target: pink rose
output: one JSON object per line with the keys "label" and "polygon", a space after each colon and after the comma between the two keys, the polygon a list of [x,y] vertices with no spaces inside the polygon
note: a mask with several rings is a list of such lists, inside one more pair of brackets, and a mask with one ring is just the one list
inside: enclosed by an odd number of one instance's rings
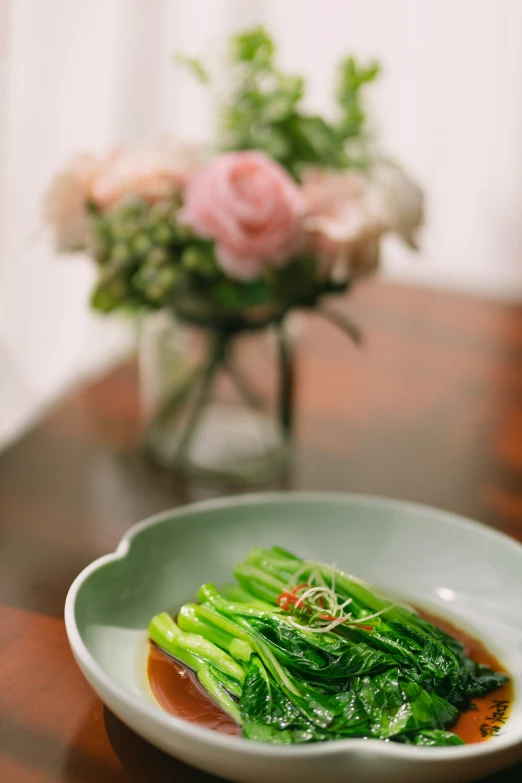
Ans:
{"label": "pink rose", "polygon": [[300,189],[284,169],[260,151],[224,153],[190,180],[185,192],[185,205],[179,217],[202,237],[216,240],[216,257],[223,270],[231,277],[243,280],[252,280],[259,276],[265,267],[283,265],[297,249],[302,239],[302,219],[304,204]]}

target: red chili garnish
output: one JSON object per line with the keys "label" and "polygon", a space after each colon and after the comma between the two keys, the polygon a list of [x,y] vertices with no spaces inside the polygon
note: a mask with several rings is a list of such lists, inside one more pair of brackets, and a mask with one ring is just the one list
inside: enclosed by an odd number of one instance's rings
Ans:
{"label": "red chili garnish", "polygon": [[304,588],[310,589],[309,588],[312,586],[308,583],[301,583],[301,584],[293,588],[291,592],[295,595],[298,591]]}
{"label": "red chili garnish", "polygon": [[285,611],[288,611],[288,604],[296,605],[298,599],[293,593],[285,591],[278,596],[277,601],[277,605]]}
{"label": "red chili garnish", "polygon": [[[311,609],[305,605],[302,599],[296,594],[303,589],[308,589],[312,586],[308,583],[303,583],[291,589],[291,591],[283,591],[278,597],[276,603],[283,611],[291,611],[292,608],[305,610],[311,613]],[[318,615],[320,619],[330,622],[334,622],[340,618],[331,614],[323,613]],[[353,624],[353,626],[367,631],[373,631],[374,627],[370,625],[363,625]],[[322,596],[318,596],[318,601],[323,609],[324,607],[324,600]],[[342,621],[350,623],[349,618],[346,618]]]}
{"label": "red chili garnish", "polygon": [[295,606],[297,609],[301,609],[305,608],[304,603],[301,598],[298,598],[297,593],[301,590],[306,588],[307,590],[311,586],[307,583],[302,583],[292,589],[292,593],[296,598]]}
{"label": "red chili garnish", "polygon": [[[280,594],[277,599],[277,605],[285,611],[290,611],[290,606],[294,606],[297,610],[304,610],[311,612],[310,608],[306,606],[303,600],[296,594],[301,590],[308,589],[312,586],[308,583],[303,583],[293,588],[291,591],[285,591]],[[329,619],[331,622],[339,618],[329,614],[318,615],[323,619]],[[323,596],[319,596],[318,602],[323,609],[325,605]]]}

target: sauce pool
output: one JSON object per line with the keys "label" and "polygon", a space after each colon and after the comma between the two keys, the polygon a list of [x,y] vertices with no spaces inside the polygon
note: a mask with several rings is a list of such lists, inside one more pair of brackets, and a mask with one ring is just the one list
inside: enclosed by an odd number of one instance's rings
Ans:
{"label": "sauce pool", "polygon": [[[474,697],[473,702],[477,708],[461,713],[455,724],[449,729],[463,740],[467,745],[482,742],[500,733],[508,716],[509,711],[513,698],[513,686],[511,680],[501,687],[482,697]],[[464,644],[466,655],[476,662],[489,666],[493,671],[502,672],[507,671],[494,655],[487,650],[483,643],[440,617],[429,614],[423,610],[417,609],[419,615],[443,631],[452,636]]]}
{"label": "sauce pool", "polygon": [[148,679],[155,698],[166,711],[201,726],[215,730],[228,735],[242,736],[241,729],[208,695],[199,684],[193,672],[189,669],[176,661],[151,643],[148,660]]}
{"label": "sauce pool", "polygon": [[[151,643],[149,653],[147,670],[150,686],[154,696],[163,709],[170,713],[201,726],[212,729],[227,735],[242,736],[240,727],[210,698],[199,684],[192,671],[163,652]],[[468,745],[484,741],[500,733],[508,716],[513,697],[512,683],[509,682],[485,696],[472,699],[477,708],[463,712],[450,730],[456,734]],[[445,620],[418,609],[419,615],[463,643],[466,649],[466,654],[476,662],[486,664],[495,671],[506,671],[503,667],[481,642]]]}

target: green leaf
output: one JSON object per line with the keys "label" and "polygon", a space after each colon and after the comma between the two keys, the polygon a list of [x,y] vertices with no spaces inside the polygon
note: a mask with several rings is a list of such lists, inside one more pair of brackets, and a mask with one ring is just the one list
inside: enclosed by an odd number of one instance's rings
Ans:
{"label": "green leaf", "polygon": [[294,113],[296,104],[302,97],[304,90],[304,80],[298,76],[280,76],[277,80],[273,91],[264,96],[263,107],[263,119],[265,123],[276,123],[286,119]]}
{"label": "green leaf", "polygon": [[405,739],[406,743],[422,746],[442,746],[463,745],[465,744],[457,735],[450,732],[438,729],[440,730],[424,730]]}
{"label": "green leaf", "polygon": [[182,53],[176,53],[175,58],[176,64],[184,68],[202,84],[206,84],[211,80],[208,72],[201,61],[197,58],[192,57],[185,55]]}
{"label": "green leaf", "polygon": [[348,159],[344,151],[344,139],[335,128],[331,126],[320,116],[308,116],[296,114],[285,123],[285,129],[291,139],[292,149],[292,155],[296,162],[303,163],[314,163],[332,167],[343,167],[347,165]]}
{"label": "green leaf", "polygon": [[222,673],[211,665],[205,664],[198,669],[197,676],[198,681],[214,700],[220,705],[223,710],[239,724],[243,721],[235,699],[231,697],[226,685],[223,681],[221,675]]}
{"label": "green leaf", "polygon": [[319,273],[317,257],[304,255],[296,258],[283,267],[277,270],[274,276],[274,283],[277,293],[277,299],[289,305],[296,303],[305,306],[315,304],[316,294],[320,287],[318,283]]}
{"label": "green leaf", "polygon": [[340,103],[346,101],[350,102],[354,94],[364,85],[375,81],[380,72],[380,66],[378,62],[374,61],[367,66],[359,66],[355,58],[351,56],[341,62],[339,67],[338,86],[337,93]]}
{"label": "green leaf", "polygon": [[260,306],[270,303],[274,297],[274,289],[272,284],[268,281],[264,279],[258,279],[258,280],[241,284],[239,287],[243,304],[247,306]]}
{"label": "green leaf", "polygon": [[363,136],[366,117],[363,109],[361,93],[363,87],[374,82],[380,72],[380,65],[376,62],[372,62],[366,67],[358,65],[355,57],[348,57],[340,65],[338,74],[337,97],[338,103],[342,110],[342,118],[339,124],[339,129],[344,139]]}
{"label": "green leaf", "polygon": [[123,306],[129,298],[133,298],[128,281],[124,273],[118,271],[105,276],[97,284],[91,296],[91,306],[100,312],[109,313]]}
{"label": "green leaf", "polygon": [[233,311],[240,310],[241,306],[241,295],[237,285],[234,281],[225,278],[214,285],[211,291],[211,297],[213,302],[220,308]]}
{"label": "green leaf", "polygon": [[285,621],[276,616],[251,620],[252,626],[294,676],[306,675],[311,678],[320,677],[328,682],[332,683],[332,690],[336,691],[338,680],[345,683],[351,677],[360,676],[395,666],[396,662],[392,656],[377,650],[363,643],[355,643],[332,634],[307,634],[298,632]]}
{"label": "green leaf", "polygon": [[102,286],[97,286],[92,293],[90,303],[94,309],[104,313],[108,313],[114,310],[119,304],[118,300],[114,298],[106,288]]}
{"label": "green leaf", "polygon": [[254,63],[259,67],[267,68],[271,66],[273,56],[275,49],[273,41],[264,27],[260,26],[234,36],[231,41],[231,60],[248,63]]}

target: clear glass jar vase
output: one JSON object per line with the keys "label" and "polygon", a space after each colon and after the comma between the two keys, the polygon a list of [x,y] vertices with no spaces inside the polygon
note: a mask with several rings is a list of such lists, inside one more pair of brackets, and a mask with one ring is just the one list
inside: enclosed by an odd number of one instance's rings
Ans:
{"label": "clear glass jar vase", "polygon": [[146,449],[153,458],[166,468],[227,482],[256,483],[271,481],[284,472],[290,460],[292,436],[294,369],[293,350],[287,328],[282,322],[262,323],[245,328],[211,328],[195,325],[179,320],[170,312],[162,312],[146,318],[142,326],[140,353],[140,384]]}

